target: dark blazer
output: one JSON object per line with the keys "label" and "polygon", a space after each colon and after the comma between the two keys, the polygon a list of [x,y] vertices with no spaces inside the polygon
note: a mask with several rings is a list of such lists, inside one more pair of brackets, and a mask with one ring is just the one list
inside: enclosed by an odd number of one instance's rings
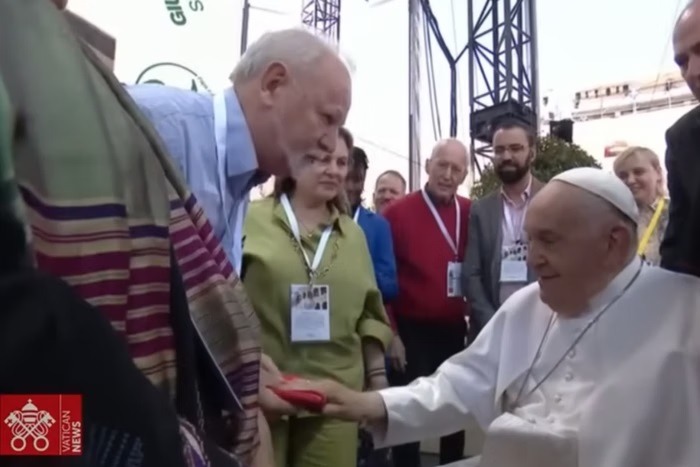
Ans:
{"label": "dark blazer", "polygon": [[666,133],[667,149],[666,156],[667,180],[670,199],[669,220],[660,249],[661,259],[661,267],[678,272],[700,276],[700,107],[696,107],[678,120]]}
{"label": "dark blazer", "polygon": [[[500,277],[502,241],[503,200],[500,189],[479,200],[474,202],[471,209],[468,234],[467,248],[463,262],[462,288],[471,307],[470,326],[470,335],[474,336],[490,319],[500,306]],[[545,184],[533,178],[531,189],[531,196],[535,195]],[[528,269],[528,282],[535,281],[534,273]]]}

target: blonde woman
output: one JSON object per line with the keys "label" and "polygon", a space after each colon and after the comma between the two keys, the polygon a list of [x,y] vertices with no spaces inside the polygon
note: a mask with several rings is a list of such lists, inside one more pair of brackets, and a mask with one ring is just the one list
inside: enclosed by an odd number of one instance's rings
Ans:
{"label": "blonde woman", "polygon": [[660,261],[659,249],[668,221],[668,201],[665,196],[664,180],[659,158],[652,150],[644,147],[635,146],[625,150],[616,158],[613,167],[615,173],[631,190],[637,203],[640,213],[640,221],[638,227],[639,246],[638,253],[652,265],[658,265]]}

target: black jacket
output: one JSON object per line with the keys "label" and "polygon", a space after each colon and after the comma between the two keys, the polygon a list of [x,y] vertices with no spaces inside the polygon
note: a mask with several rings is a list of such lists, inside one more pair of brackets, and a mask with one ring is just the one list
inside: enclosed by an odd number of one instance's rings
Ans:
{"label": "black jacket", "polygon": [[666,133],[667,148],[666,159],[666,166],[668,174],[668,187],[670,196],[669,221],[660,250],[662,267],[678,272],[700,276],[700,107],[696,107],[678,120]]}

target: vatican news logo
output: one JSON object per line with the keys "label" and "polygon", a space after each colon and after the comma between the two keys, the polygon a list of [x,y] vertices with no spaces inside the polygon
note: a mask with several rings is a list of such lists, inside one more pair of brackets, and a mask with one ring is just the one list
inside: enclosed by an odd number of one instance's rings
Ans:
{"label": "vatican news logo", "polygon": [[0,456],[78,456],[83,453],[82,397],[78,395],[0,395]]}

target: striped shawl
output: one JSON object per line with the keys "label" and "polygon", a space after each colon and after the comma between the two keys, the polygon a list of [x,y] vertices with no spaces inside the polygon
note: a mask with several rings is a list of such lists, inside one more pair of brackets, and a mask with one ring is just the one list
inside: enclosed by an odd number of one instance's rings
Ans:
{"label": "striped shawl", "polygon": [[[13,152],[14,167],[4,164],[2,175],[6,180],[14,171],[23,202],[26,222],[31,228],[33,254],[38,268],[66,280],[87,302],[99,309],[128,344],[135,365],[174,402],[176,398],[177,355],[171,323],[170,276],[172,250],[184,283],[191,320],[212,359],[243,407],[234,444],[236,453],[246,463],[257,444],[257,399],[260,351],[258,341],[259,325],[240,281],[218,243],[201,208],[171,164],[155,132],[110,72],[75,40],[66,21],[44,0],[0,0],[0,68],[16,117]],[[5,198],[12,198],[11,184],[5,183]]]}

